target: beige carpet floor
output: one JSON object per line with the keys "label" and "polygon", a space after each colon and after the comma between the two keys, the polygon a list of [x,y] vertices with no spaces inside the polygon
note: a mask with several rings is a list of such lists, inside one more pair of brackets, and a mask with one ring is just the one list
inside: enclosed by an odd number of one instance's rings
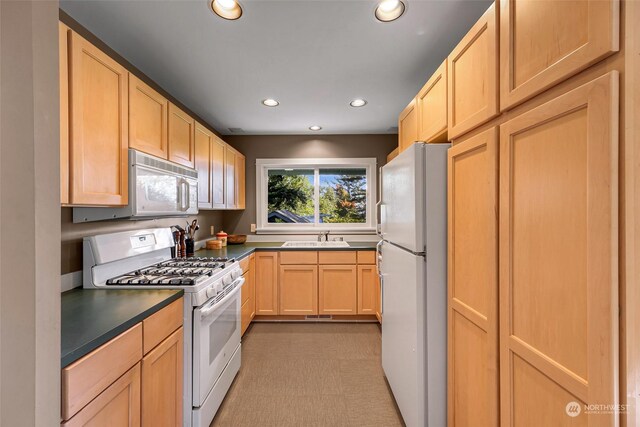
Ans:
{"label": "beige carpet floor", "polygon": [[391,427],[404,425],[383,375],[381,364],[381,335],[379,326],[375,324],[323,323],[254,323],[242,340],[242,366],[211,426],[220,427],[316,427]]}

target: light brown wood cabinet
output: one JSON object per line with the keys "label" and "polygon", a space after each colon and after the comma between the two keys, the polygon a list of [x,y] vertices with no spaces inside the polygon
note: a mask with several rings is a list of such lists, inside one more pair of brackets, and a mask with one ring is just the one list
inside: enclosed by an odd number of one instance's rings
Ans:
{"label": "light brown wood cabinet", "polygon": [[211,198],[212,208],[217,209],[223,209],[226,207],[225,186],[225,160],[226,144],[221,139],[214,135],[213,136],[211,146]]}
{"label": "light brown wood cabinet", "polygon": [[447,60],[445,60],[430,78],[418,94],[416,98],[416,104],[418,120],[418,130],[417,139],[428,143],[433,142],[446,142],[448,138],[448,125],[447,116],[448,112],[447,103]]}
{"label": "light brown wood cabinet", "polygon": [[68,366],[62,369],[61,376],[62,395],[61,416],[63,426],[157,426],[161,425],[172,426],[182,425],[183,381],[183,341],[182,314],[183,300],[180,298],[100,347]]}
{"label": "light brown wood cabinet", "polygon": [[318,314],[318,265],[281,265],[279,275],[279,315],[314,315]]}
{"label": "light brown wood cabinet", "polygon": [[227,145],[225,149],[225,186],[226,200],[225,207],[228,209],[235,209],[237,204],[236,177],[237,177],[236,164],[236,160],[237,152],[231,147]]}
{"label": "light brown wood cabinet", "polygon": [[379,311],[378,306],[380,302],[379,297],[380,286],[379,282],[378,273],[375,265],[358,265],[357,268],[357,314],[375,314]]}
{"label": "light brown wood cabinet", "polygon": [[166,98],[134,75],[129,72],[129,147],[164,159],[168,158],[168,113],[169,103]]}
{"label": "light brown wood cabinet", "polygon": [[246,203],[246,181],[245,177],[246,173],[245,169],[246,157],[237,151],[236,158],[235,170],[236,198],[236,209],[245,209]]}
{"label": "light brown wood cabinet", "polygon": [[500,98],[502,110],[510,108],[532,97],[550,87],[586,68],[605,57],[619,50],[619,2],[614,0],[556,1],[522,0],[502,0],[500,4],[500,49],[501,83]]}
{"label": "light brown wood cabinet", "polygon": [[169,139],[168,151],[169,153],[168,160],[172,161],[187,167],[193,168],[195,161],[195,120],[173,103],[169,103],[168,135]]}
{"label": "light brown wood cabinet", "polygon": [[256,310],[256,315],[277,315],[279,311],[278,308],[278,252],[256,252],[255,257],[256,274],[255,278]]}
{"label": "light brown wood cabinet", "polygon": [[69,204],[70,200],[70,185],[69,172],[70,161],[69,157],[70,153],[69,126],[69,58],[68,49],[70,34],[70,29],[62,23],[59,23],[59,65],[60,127],[60,194],[61,204]]}
{"label": "light brown wood cabinet", "polygon": [[184,351],[183,340],[183,328],[180,327],[156,347],[147,354],[142,360],[141,392],[142,396],[141,426],[153,427],[158,426],[177,426],[182,425],[183,415],[183,355]]}
{"label": "light brown wood cabinet", "polygon": [[69,56],[70,72],[70,151],[69,161],[70,183],[69,203],[75,205],[120,206],[128,204],[128,73],[126,69],[75,32],[70,32]]}
{"label": "light brown wood cabinet", "polygon": [[212,188],[213,173],[212,169],[214,165],[213,158],[213,133],[203,126],[196,122],[195,129],[195,168],[198,173],[198,207],[202,209],[212,208],[213,186]]}
{"label": "light brown wood cabinet", "polygon": [[496,6],[494,2],[450,54],[447,61],[448,85],[448,138],[453,139],[486,122],[498,114],[498,27]]}
{"label": "light brown wood cabinet", "polygon": [[[500,308],[501,416],[503,420],[520,420],[524,425],[566,425],[565,405],[572,400],[581,404],[618,403],[618,248],[618,113],[619,97],[618,74],[615,70],[508,121],[500,127]],[[584,425],[615,425],[619,415],[615,413],[590,413],[580,416]]]}
{"label": "light brown wood cabinet", "polygon": [[319,297],[318,302],[319,306],[318,310],[319,314],[347,315],[353,314],[357,314],[357,269],[356,265],[319,265]]}
{"label": "light brown wood cabinet", "polygon": [[451,148],[448,153],[448,379],[448,426],[468,426],[473,425],[498,426],[498,416],[498,259],[498,133],[495,127],[473,137],[465,139]]}
{"label": "light brown wood cabinet", "polygon": [[418,140],[418,113],[416,107],[416,99],[414,98],[399,115],[398,122],[399,153],[403,151],[414,143],[414,142]]}

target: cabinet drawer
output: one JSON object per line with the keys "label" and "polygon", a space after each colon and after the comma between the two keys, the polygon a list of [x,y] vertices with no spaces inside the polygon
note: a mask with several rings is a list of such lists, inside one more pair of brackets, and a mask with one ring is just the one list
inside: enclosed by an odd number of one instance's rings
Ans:
{"label": "cabinet drawer", "polygon": [[357,254],[357,263],[360,264],[375,264],[376,262],[376,251],[358,251]]}
{"label": "cabinet drawer", "polygon": [[319,264],[356,264],[357,258],[356,251],[320,251],[319,254]]}
{"label": "cabinet drawer", "polygon": [[72,418],[62,424],[63,427],[96,426],[116,425],[121,426],[135,427],[140,426],[141,420],[141,372],[140,363],[137,364],[111,385]]}
{"label": "cabinet drawer", "polygon": [[61,378],[62,392],[62,402],[61,415],[64,420],[69,419],[113,383],[139,361],[142,357],[142,324],[138,324],[62,370]]}
{"label": "cabinet drawer", "polygon": [[161,342],[168,336],[183,324],[183,298],[181,298],[161,310],[155,313],[143,321],[143,332],[144,354],[146,354]]}
{"label": "cabinet drawer", "polygon": [[289,264],[301,265],[310,264],[318,264],[318,252],[314,251],[281,251],[280,254],[280,264],[284,265]]}
{"label": "cabinet drawer", "polygon": [[240,260],[239,259],[239,263],[241,270],[242,268],[243,273],[246,273],[250,268],[250,258],[251,257],[247,256]]}

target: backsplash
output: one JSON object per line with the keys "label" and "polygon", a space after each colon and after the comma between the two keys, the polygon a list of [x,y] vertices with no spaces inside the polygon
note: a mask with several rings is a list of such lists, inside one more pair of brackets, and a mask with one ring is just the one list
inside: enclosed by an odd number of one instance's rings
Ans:
{"label": "backsplash", "polygon": [[119,220],[93,222],[74,224],[72,220],[72,208],[64,207],[61,210],[61,275],[82,270],[82,239],[86,236],[109,233],[134,229],[163,227],[167,227],[177,224],[184,226],[185,220],[192,220],[197,217],[201,228],[196,237],[198,241],[209,237],[211,224],[218,232],[223,222],[223,211],[201,211],[198,215],[185,218],[166,218],[143,221]]}

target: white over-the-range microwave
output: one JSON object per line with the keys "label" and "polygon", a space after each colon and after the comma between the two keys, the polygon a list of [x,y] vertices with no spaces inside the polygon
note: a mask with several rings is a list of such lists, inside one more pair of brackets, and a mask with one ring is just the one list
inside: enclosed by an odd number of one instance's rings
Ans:
{"label": "white over-the-range microwave", "polygon": [[73,222],[78,223],[123,218],[134,220],[139,220],[163,217],[176,217],[198,214],[198,190],[197,171],[139,151],[129,149],[129,202],[127,206],[121,207],[79,207],[73,209]]}

